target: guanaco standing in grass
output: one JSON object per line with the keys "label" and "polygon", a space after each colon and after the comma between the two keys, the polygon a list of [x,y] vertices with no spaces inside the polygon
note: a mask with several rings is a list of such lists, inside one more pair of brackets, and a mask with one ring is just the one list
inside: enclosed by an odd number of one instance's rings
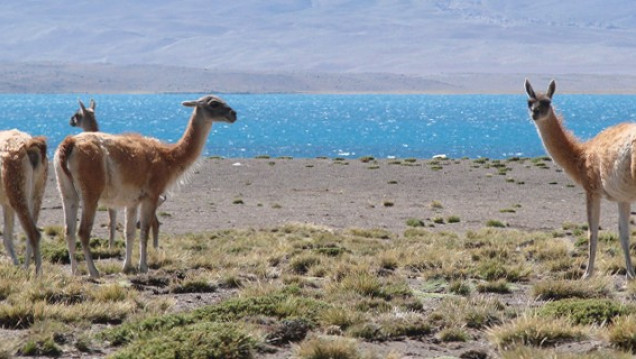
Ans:
{"label": "guanaco standing in grass", "polygon": [[[99,132],[99,126],[95,114],[96,102],[91,98],[88,109],[80,99],[79,101],[80,109],[72,116],[69,122],[70,126],[82,128],[83,131],[88,132]],[[113,248],[117,230],[117,209],[113,208],[108,208],[109,220],[109,248]],[[151,223],[151,227],[153,239],[153,247],[158,248],[159,229],[160,223],[156,215]],[[162,195],[159,200],[158,207],[166,200],[166,196]],[[141,223],[137,222],[137,226],[139,227]]]}
{"label": "guanaco standing in grass", "polygon": [[140,227],[140,245],[139,272],[147,272],[147,247],[148,231],[161,195],[183,176],[199,158],[211,129],[213,122],[233,123],[237,117],[236,113],[224,100],[210,94],[197,100],[182,102],[184,106],[194,108],[181,140],[174,144],[163,143],[156,139],[133,134],[115,135],[98,132],[85,132],[65,138],[57,148],[54,159],[54,166],[64,211],[65,223],[65,235],[70,255],[72,272],[77,275],[77,262],[74,256],[76,232],[76,217],[81,202],[82,214],[78,233],[89,272],[91,277],[99,277],[90,252],[89,242],[98,201],[110,207],[126,207],[126,254],[123,267],[124,272],[132,270],[132,247],[135,235],[137,214],[139,209]]}
{"label": "guanaco standing in grass", "polygon": [[13,248],[13,239],[14,219],[16,214],[27,238],[25,261],[25,267],[28,267],[31,257],[34,256],[36,274],[41,274],[41,257],[39,245],[41,236],[37,223],[46,184],[48,171],[47,148],[45,137],[32,137],[28,134],[18,130],[0,131],[0,204],[3,208],[4,224],[3,240],[6,249],[14,264],[18,266],[18,259]]}
{"label": "guanaco standing in grass", "polygon": [[636,277],[632,264],[629,249],[629,219],[631,202],[636,201],[636,123],[623,123],[607,128],[589,141],[582,142],[564,127],[562,118],[556,115],[551,101],[556,89],[555,80],[551,81],[545,94],[535,92],[526,78],[525,87],[528,98],[528,109],[546,149],[555,162],[579,185],[585,190],[587,213],[589,245],[588,265],[582,278],[588,278],[593,275],[598,242],[600,211],[600,202],[603,197],[618,203],[619,219],[619,236],[625,259],[627,277],[632,280]]}

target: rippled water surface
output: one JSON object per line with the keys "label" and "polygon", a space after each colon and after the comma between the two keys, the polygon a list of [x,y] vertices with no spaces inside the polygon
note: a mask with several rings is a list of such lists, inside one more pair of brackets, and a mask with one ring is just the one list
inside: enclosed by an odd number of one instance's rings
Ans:
{"label": "rippled water surface", "polygon": [[[397,157],[427,158],[441,153],[451,157],[481,157],[500,158],[512,156],[537,156],[545,154],[535,128],[527,114],[525,95],[346,95],[226,94],[221,96],[237,110],[239,119],[233,125],[215,124],[204,151],[204,155],[218,155],[226,157],[289,156],[298,158],[374,156],[378,158]],[[20,128],[34,135],[48,136],[51,152],[64,137],[80,131],[69,126],[69,118],[77,110],[79,97],[87,104],[92,96],[97,102],[96,114],[102,131],[113,133],[134,132],[176,143],[186,126],[191,110],[180,105],[181,101],[199,98],[200,94],[108,95],[16,95],[0,95],[0,129]],[[565,118],[567,126],[580,138],[587,139],[609,125],[636,119],[636,96],[604,95],[557,95],[553,101]]]}

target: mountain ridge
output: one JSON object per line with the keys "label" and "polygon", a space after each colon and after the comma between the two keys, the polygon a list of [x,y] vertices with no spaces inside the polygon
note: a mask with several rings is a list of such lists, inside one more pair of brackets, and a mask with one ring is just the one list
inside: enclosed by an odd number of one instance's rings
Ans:
{"label": "mountain ridge", "polygon": [[233,72],[172,66],[154,65],[70,64],[40,63],[0,63],[0,93],[210,93],[376,93],[399,94],[417,93],[438,94],[523,94],[523,81],[527,77],[539,86],[553,78],[557,80],[560,93],[621,94],[636,94],[636,75],[578,74],[543,74],[451,73],[428,75],[415,75],[384,73],[325,73],[300,71],[294,72]]}

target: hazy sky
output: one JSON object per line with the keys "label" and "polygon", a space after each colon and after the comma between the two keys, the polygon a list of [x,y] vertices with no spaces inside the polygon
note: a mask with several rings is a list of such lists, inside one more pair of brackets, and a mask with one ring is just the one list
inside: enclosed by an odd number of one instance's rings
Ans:
{"label": "hazy sky", "polygon": [[522,2],[505,0],[441,1],[302,0],[274,1],[245,0],[240,2],[208,1],[56,1],[49,2],[5,0],[0,5],[0,61],[21,62],[144,64],[161,64],[229,70],[256,71],[384,72],[418,74],[453,72],[635,73],[634,61],[636,37],[636,2],[625,0],[564,2],[539,0]]}

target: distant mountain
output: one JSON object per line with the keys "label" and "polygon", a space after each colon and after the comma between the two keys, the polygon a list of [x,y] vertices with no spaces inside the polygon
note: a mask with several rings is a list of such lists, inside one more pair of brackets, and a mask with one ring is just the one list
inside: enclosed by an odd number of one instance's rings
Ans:
{"label": "distant mountain", "polygon": [[537,87],[546,85],[551,77],[558,80],[558,93],[609,93],[636,94],[636,75],[561,74],[556,76],[541,74],[513,74],[453,73],[430,75],[410,75],[383,73],[290,72],[236,72],[158,65],[61,64],[29,63],[0,63],[0,93],[146,93],[169,92],[294,93],[430,93],[434,94],[497,93],[523,94],[523,79],[529,76]]}
{"label": "distant mountain", "polygon": [[5,0],[0,3],[0,61],[9,64],[21,63],[135,65],[154,65],[208,69],[215,72],[268,73],[385,73],[423,76],[444,73],[462,73],[627,74],[636,75],[634,60],[636,45],[636,2],[630,0],[528,1],[493,0],[270,0],[213,1],[193,0],[175,1],[159,0],[61,1]]}

